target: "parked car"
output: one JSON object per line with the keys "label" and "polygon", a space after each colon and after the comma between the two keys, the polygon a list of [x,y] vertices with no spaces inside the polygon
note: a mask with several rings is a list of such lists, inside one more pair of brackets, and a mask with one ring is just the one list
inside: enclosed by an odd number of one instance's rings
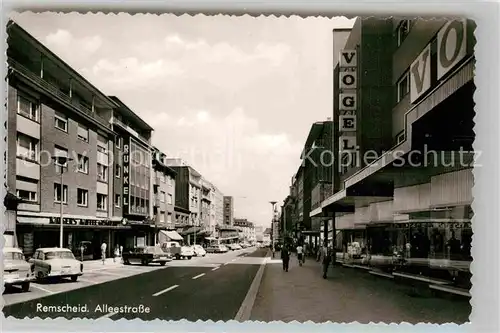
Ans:
{"label": "parked car", "polygon": [[231,249],[234,250],[239,250],[243,248],[237,243],[233,243],[232,245],[231,243]]}
{"label": "parked car", "polygon": [[160,246],[142,246],[123,252],[123,258],[124,264],[128,265],[132,263],[139,263],[143,265],[147,265],[151,263],[158,263],[163,266],[168,262],[172,260],[170,254],[162,250]]}
{"label": "parked car", "polygon": [[211,253],[223,253],[228,252],[228,248],[224,245],[221,244],[217,245],[212,245],[208,247],[207,246],[206,252]]}
{"label": "parked car", "polygon": [[25,259],[23,252],[18,248],[9,247],[5,247],[3,250],[3,263],[4,269],[3,278],[4,286],[21,285],[22,291],[25,292],[29,291],[30,282],[34,279],[33,271],[34,265],[30,265]]}
{"label": "parked car", "polygon": [[165,242],[161,244],[161,247],[163,251],[169,254],[170,254],[171,258],[180,259],[181,257],[181,246],[178,242],[174,241],[168,241],[170,242]]}
{"label": "parked car", "polygon": [[181,246],[180,256],[179,257],[183,259],[187,258],[188,259],[190,260],[195,254],[194,250],[192,246]]}
{"label": "parked car", "polygon": [[200,257],[204,257],[206,254],[207,253],[205,249],[200,245],[195,245],[193,246],[194,254],[195,256]]}
{"label": "parked car", "polygon": [[65,278],[70,277],[73,282],[77,281],[78,277],[79,276],[83,275],[83,263],[75,258],[73,254],[69,249],[63,248],[40,248],[35,251],[33,257],[28,261],[34,265],[34,274],[37,279],[43,279],[53,277]]}

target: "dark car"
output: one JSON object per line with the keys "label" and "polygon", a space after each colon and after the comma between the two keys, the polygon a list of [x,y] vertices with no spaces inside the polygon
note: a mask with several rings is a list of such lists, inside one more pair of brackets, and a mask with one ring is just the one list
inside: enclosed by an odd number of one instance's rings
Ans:
{"label": "dark car", "polygon": [[170,254],[165,252],[158,246],[147,246],[145,247],[136,247],[136,248],[124,251],[123,256],[123,261],[126,266],[132,263],[139,263],[143,265],[147,265],[150,263],[160,263],[163,267],[167,262],[172,260]]}

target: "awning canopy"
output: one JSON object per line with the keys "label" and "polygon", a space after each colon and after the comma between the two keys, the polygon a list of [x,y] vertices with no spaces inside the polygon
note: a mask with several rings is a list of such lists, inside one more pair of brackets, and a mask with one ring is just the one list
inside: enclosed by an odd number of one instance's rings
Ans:
{"label": "awning canopy", "polygon": [[183,240],[183,237],[178,233],[175,231],[170,231],[160,230],[160,233],[162,233],[172,240]]}
{"label": "awning canopy", "polygon": [[195,226],[194,226],[180,232],[180,234],[185,236],[186,235],[190,234],[194,234],[196,231],[197,233],[201,231],[201,227]]}

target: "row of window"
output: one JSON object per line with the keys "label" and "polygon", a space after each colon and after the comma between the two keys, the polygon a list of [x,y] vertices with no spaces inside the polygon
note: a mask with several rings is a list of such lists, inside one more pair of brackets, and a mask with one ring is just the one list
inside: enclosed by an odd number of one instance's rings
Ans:
{"label": "row of window", "polygon": [[165,221],[165,216],[167,216],[166,222],[168,223],[172,223],[172,213],[166,213],[165,211],[161,211],[159,215],[159,221],[160,223],[164,223]]}
{"label": "row of window", "polygon": [[160,194],[160,202],[165,203],[166,200],[167,204],[172,205],[173,203],[173,198],[172,194],[168,193],[168,195],[163,191],[161,191]]}

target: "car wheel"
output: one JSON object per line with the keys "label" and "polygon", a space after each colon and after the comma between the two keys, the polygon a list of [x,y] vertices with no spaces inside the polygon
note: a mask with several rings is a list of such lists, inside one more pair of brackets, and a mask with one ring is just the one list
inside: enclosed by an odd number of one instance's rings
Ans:
{"label": "car wheel", "polygon": [[182,257],[178,254],[176,254],[175,258],[177,259],[175,260],[180,260],[181,258]]}
{"label": "car wheel", "polygon": [[160,262],[161,267],[162,266],[165,266],[166,262]]}
{"label": "car wheel", "polygon": [[147,265],[147,261],[144,259],[142,259],[141,262],[142,265]]}
{"label": "car wheel", "polygon": [[28,282],[26,282],[22,284],[22,290],[23,292],[27,292],[29,291],[30,283]]}
{"label": "car wheel", "polygon": [[38,280],[42,280],[44,277],[42,272],[40,271],[38,271],[36,277]]}
{"label": "car wheel", "polygon": [[128,259],[124,260],[124,265],[130,265],[130,263]]}
{"label": "car wheel", "polygon": [[72,276],[71,275],[71,280],[72,282],[76,282],[78,278],[78,276],[76,275]]}
{"label": "car wheel", "polygon": [[189,261],[190,260],[193,258],[190,256],[187,257]]}

